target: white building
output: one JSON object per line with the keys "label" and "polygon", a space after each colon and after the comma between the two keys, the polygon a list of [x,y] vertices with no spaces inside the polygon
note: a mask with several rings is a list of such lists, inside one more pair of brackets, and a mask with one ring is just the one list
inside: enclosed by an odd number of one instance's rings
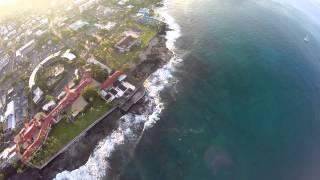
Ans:
{"label": "white building", "polygon": [[8,31],[9,32],[6,26],[0,26],[0,35],[3,36],[7,35]]}
{"label": "white building", "polygon": [[70,61],[72,61],[76,59],[76,55],[70,52],[72,51],[69,49],[68,50],[67,49],[65,53],[60,56],[63,58],[65,58],[69,60]]}
{"label": "white building", "polygon": [[80,20],[77,21],[73,23],[74,24],[69,25],[69,29],[70,28],[75,31],[77,31],[83,27],[89,24],[90,23]]}
{"label": "white building", "polygon": [[18,154],[16,152],[16,145],[13,145],[9,147],[4,150],[0,153],[0,168],[3,168],[12,163],[17,161],[18,159]]}
{"label": "white building", "polygon": [[110,31],[111,30],[117,25],[115,22],[109,22],[106,24],[95,24],[95,25],[98,29]]}
{"label": "white building", "polygon": [[119,5],[123,6],[124,5],[128,2],[130,1],[128,0],[121,0],[118,2],[118,6]]}
{"label": "white building", "polygon": [[98,17],[100,16],[107,17],[112,16],[113,12],[113,9],[109,8],[110,7],[105,7],[101,5],[99,5],[96,10],[97,11],[97,15]]}
{"label": "white building", "polygon": [[4,68],[8,65],[9,61],[9,55],[5,54],[7,55],[5,55],[1,57],[0,58],[0,71],[4,70],[2,69]]}
{"label": "white building", "polygon": [[147,8],[140,8],[137,14],[139,15],[140,14],[145,15],[149,15],[150,14],[150,10]]}
{"label": "white building", "polygon": [[53,100],[50,101],[42,107],[43,110],[47,112],[48,111],[49,111],[56,106],[56,102]]}
{"label": "white building", "polygon": [[74,2],[73,0],[74,4],[78,6],[86,2],[86,0],[74,0]]}
{"label": "white building", "polygon": [[87,62],[91,64],[98,65],[102,68],[107,70],[109,74],[110,72],[111,74],[112,69],[107,66],[104,64],[95,59],[92,55],[87,61]]}
{"label": "white building", "polygon": [[44,93],[38,86],[33,92],[33,102],[36,104],[38,104],[41,100]]}
{"label": "white building", "polygon": [[8,129],[15,129],[16,125],[15,112],[15,106],[14,101],[10,101],[7,105],[6,111],[4,116],[6,121],[6,125],[5,129],[7,130]]}
{"label": "white building", "polygon": [[35,35],[39,37],[45,34],[46,32],[47,34],[47,30],[37,30],[35,33]]}
{"label": "white building", "polygon": [[117,78],[115,82],[113,82],[112,86],[107,88],[101,89],[100,88],[99,94],[109,103],[113,101],[115,99],[123,97],[128,95],[136,89],[136,87],[125,80],[127,77],[127,75],[126,74],[122,74]]}
{"label": "white building", "polygon": [[35,41],[36,40],[32,40],[30,41],[23,46],[21,48],[16,51],[16,57],[22,56],[22,57],[27,55],[29,53],[34,49],[36,44]]}
{"label": "white building", "polygon": [[89,0],[89,1],[79,6],[79,10],[81,14],[82,13],[85,11],[90,9],[95,5],[101,1],[99,0]]}
{"label": "white building", "polygon": [[11,40],[15,38],[17,34],[17,31],[15,30],[13,30],[9,32],[4,39],[6,41]]}

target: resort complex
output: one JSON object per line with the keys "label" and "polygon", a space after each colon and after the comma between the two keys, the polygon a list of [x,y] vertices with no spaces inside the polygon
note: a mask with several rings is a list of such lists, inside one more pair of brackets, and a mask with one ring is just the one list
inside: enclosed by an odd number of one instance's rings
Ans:
{"label": "resort complex", "polygon": [[0,24],[0,38],[3,42],[0,46],[0,71],[2,75],[0,79],[0,119],[1,127],[0,168],[4,168],[21,163],[20,167],[30,167],[42,169],[79,138],[115,109],[119,109],[125,113],[146,94],[134,70],[142,62],[145,55],[141,52],[146,50],[150,42],[164,26],[154,14],[152,1],[140,2],[140,1],[74,0],[66,9],[62,9],[52,14],[34,14],[24,17],[24,21],[5,21]]}

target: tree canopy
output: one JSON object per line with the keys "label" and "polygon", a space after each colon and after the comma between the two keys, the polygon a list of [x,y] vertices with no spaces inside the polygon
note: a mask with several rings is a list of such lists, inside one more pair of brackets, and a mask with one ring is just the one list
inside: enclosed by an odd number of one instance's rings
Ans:
{"label": "tree canopy", "polygon": [[92,86],[88,86],[86,87],[85,87],[81,93],[83,97],[86,101],[90,102],[95,101],[93,100],[99,97],[99,96],[97,91],[95,90],[97,89]]}
{"label": "tree canopy", "polygon": [[91,65],[92,75],[94,79],[100,82],[102,82],[109,76],[108,71],[102,68],[98,65]]}

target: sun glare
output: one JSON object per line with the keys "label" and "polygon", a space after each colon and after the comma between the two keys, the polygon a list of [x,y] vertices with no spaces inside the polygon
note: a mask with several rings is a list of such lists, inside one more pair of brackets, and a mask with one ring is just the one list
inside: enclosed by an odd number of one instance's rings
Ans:
{"label": "sun glare", "polygon": [[0,0],[0,5],[3,5],[12,4],[16,2],[15,0]]}

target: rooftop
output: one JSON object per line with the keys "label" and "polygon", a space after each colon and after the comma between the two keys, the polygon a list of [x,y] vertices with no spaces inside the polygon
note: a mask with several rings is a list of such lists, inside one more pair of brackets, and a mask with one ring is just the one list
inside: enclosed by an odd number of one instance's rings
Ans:
{"label": "rooftop", "polygon": [[5,113],[5,117],[7,121],[6,120],[7,126],[6,124],[6,129],[14,129],[16,124],[15,119],[15,108],[14,101],[10,101],[7,105],[7,108]]}
{"label": "rooftop", "polygon": [[32,40],[30,41],[16,51],[16,56],[22,56],[23,55],[23,51],[30,47],[33,47],[31,46],[35,45],[35,40]]}
{"label": "rooftop", "polygon": [[77,31],[81,28],[89,24],[90,23],[80,20],[79,20],[75,22],[69,26],[72,30]]}
{"label": "rooftop", "polygon": [[72,61],[76,59],[76,57],[73,53],[72,54],[70,49],[69,49],[60,57],[65,58],[71,61]]}
{"label": "rooftop", "polygon": [[113,83],[118,80],[118,79],[123,73],[119,71],[116,71],[116,72],[112,74],[109,78],[102,83],[100,87],[102,89],[107,89],[111,87],[112,87]]}
{"label": "rooftop", "polygon": [[54,100],[52,100],[50,101],[41,108],[45,111],[48,111],[57,104],[56,103]]}
{"label": "rooftop", "polygon": [[42,97],[43,93],[44,94],[42,90],[38,87],[33,91],[33,101],[36,103],[38,103]]}
{"label": "rooftop", "polygon": [[137,39],[131,36],[128,36],[123,39],[123,40],[119,42],[118,46],[122,48],[125,48],[129,46],[132,42],[136,40]]}

